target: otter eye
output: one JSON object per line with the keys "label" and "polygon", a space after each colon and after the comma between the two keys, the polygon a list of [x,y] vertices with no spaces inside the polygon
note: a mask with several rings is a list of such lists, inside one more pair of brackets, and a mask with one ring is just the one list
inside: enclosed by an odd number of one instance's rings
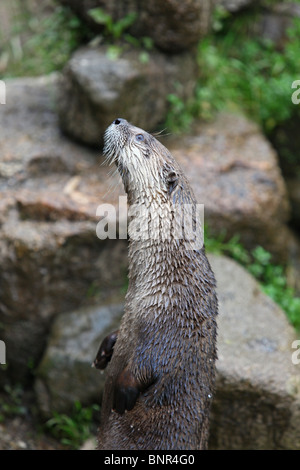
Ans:
{"label": "otter eye", "polygon": [[135,139],[139,142],[143,142],[144,140],[144,135],[142,134],[137,134],[135,137]]}

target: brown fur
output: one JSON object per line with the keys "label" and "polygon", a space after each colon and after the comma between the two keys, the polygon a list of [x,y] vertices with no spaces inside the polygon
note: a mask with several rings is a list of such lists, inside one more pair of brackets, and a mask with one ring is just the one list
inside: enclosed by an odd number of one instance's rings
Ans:
{"label": "brown fur", "polygon": [[121,119],[117,119],[107,130],[105,136],[105,151],[107,158],[117,164],[128,196],[129,208],[136,204],[145,209],[141,232],[149,218],[156,223],[152,227],[151,236],[140,239],[131,238],[129,244],[129,287],[126,297],[125,310],[116,341],[110,349],[104,346],[113,342],[106,339],[100,355],[107,356],[107,376],[102,405],[102,411],[97,448],[109,450],[124,449],[171,450],[207,449],[209,417],[215,382],[217,300],[215,290],[215,280],[203,247],[196,248],[186,239],[176,239],[174,230],[181,224],[178,208],[185,204],[195,207],[196,202],[193,192],[179,166],[166,148],[151,135]]}

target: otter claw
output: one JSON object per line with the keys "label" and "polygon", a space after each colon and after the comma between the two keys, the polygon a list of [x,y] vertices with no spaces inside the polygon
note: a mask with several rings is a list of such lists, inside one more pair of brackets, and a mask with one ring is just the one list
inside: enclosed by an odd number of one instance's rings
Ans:
{"label": "otter claw", "polygon": [[94,367],[101,370],[105,369],[108,363],[111,359],[113,353],[113,349],[117,339],[118,331],[118,330],[110,334],[105,337],[100,346],[98,352],[94,361],[92,365]]}

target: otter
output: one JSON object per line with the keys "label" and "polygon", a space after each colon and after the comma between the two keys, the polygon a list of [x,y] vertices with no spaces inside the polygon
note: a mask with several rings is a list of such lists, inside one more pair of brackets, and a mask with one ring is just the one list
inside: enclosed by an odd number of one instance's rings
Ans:
{"label": "otter", "polygon": [[[107,129],[104,136],[104,155],[109,163],[115,162],[127,193],[129,210],[135,208],[129,227],[129,283],[125,301],[125,307],[119,330],[106,337],[101,344],[94,365],[100,369],[106,368],[106,380],[103,394],[97,449],[104,450],[201,450],[207,448],[210,410],[214,392],[217,330],[216,319],[218,308],[215,278],[205,253],[205,247],[183,233],[182,207],[188,207],[187,214],[195,213],[196,201],[193,192],[180,167],[168,150],[152,135],[118,117]],[[189,225],[194,231],[196,218],[194,214]]]}

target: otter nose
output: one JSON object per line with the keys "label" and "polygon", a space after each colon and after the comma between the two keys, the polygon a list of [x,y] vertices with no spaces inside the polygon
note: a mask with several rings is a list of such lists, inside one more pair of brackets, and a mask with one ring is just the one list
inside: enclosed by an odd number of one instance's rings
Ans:
{"label": "otter nose", "polygon": [[118,118],[114,120],[113,123],[113,124],[117,125],[121,124],[125,124],[127,122],[126,120],[121,118]]}

